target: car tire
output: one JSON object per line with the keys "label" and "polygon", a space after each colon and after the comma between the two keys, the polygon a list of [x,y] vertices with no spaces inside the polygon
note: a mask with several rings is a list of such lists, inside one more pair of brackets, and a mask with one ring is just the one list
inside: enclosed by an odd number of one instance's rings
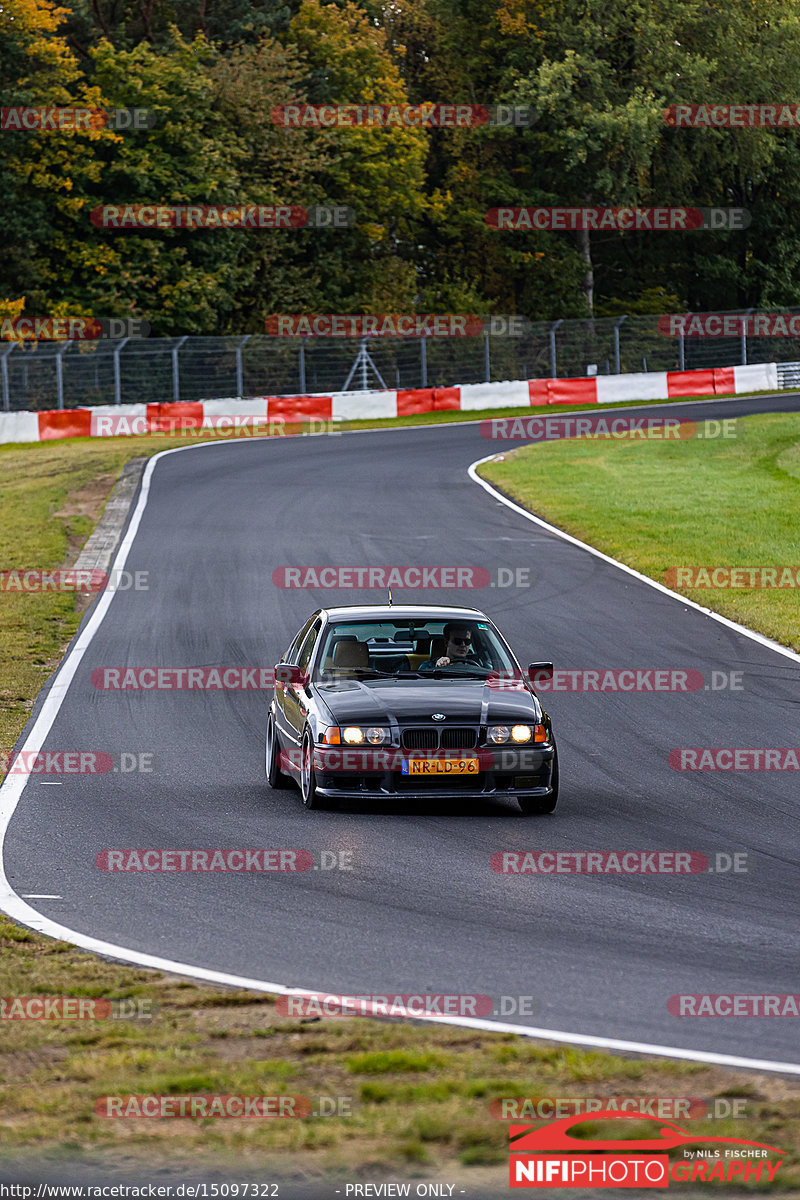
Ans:
{"label": "car tire", "polygon": [[519,798],[518,803],[523,814],[527,815],[548,814],[554,811],[558,803],[559,787],[559,771],[558,754],[556,749],[554,755],[552,777],[552,789],[551,796],[541,799],[535,797],[527,798]]}
{"label": "car tire", "polygon": [[271,712],[268,717],[265,744],[265,765],[267,780],[272,789],[284,789],[290,786],[292,779],[279,768],[280,756],[280,745],[274,718]]}
{"label": "car tire", "polygon": [[315,774],[312,762],[313,748],[313,740],[310,732],[307,728],[303,736],[301,756],[300,783],[300,789],[304,807],[310,810],[318,810],[326,807],[326,800],[317,794]]}

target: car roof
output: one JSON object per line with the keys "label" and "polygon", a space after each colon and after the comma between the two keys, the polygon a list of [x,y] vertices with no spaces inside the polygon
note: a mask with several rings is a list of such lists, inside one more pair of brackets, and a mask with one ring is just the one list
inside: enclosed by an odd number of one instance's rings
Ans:
{"label": "car roof", "polygon": [[488,619],[485,613],[478,609],[459,606],[409,605],[391,605],[385,604],[366,606],[339,606],[320,609],[321,613],[331,618],[373,618],[390,619],[394,617],[422,617],[428,619],[471,617]]}

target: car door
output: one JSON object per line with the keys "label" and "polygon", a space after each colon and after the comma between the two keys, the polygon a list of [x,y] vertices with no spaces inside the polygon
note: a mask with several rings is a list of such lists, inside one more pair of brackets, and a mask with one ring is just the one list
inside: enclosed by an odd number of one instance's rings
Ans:
{"label": "car door", "polygon": [[[294,684],[285,684],[282,691],[283,697],[283,710],[287,734],[295,746],[299,747],[310,703],[310,696],[304,685]],[[322,626],[322,618],[317,618],[303,639],[297,655],[297,663],[304,671],[308,666]]]}
{"label": "car door", "polygon": [[[280,659],[280,664],[293,664],[297,663],[300,649],[309,630],[319,615],[316,611],[304,624]],[[285,686],[281,681],[276,681],[274,687],[274,694],[277,723],[282,732],[286,732],[286,723],[284,715],[285,701]]]}

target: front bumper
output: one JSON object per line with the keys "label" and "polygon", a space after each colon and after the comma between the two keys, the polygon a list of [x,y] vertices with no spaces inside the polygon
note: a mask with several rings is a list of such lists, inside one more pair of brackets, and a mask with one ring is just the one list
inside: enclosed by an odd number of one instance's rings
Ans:
{"label": "front bumper", "polygon": [[[371,750],[351,750],[317,745],[314,749],[314,765],[317,792],[326,797],[358,797],[366,799],[396,798],[421,799],[433,797],[440,799],[458,799],[467,796],[542,797],[551,795],[555,747],[551,742],[528,747],[483,749],[472,752],[439,752],[426,755],[391,747]],[[477,758],[479,770],[474,773],[415,775],[404,774],[402,770],[403,759],[435,757],[452,764],[460,758]]]}

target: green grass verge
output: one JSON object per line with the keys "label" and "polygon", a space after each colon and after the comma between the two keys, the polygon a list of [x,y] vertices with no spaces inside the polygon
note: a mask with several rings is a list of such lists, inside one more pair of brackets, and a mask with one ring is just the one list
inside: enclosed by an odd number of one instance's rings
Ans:
{"label": "green grass verge", "polygon": [[[66,995],[149,1000],[154,1014],[150,1019],[0,1021],[0,1164],[33,1162],[42,1167],[79,1163],[101,1165],[111,1173],[164,1164],[189,1171],[271,1172],[284,1178],[448,1173],[450,1179],[504,1183],[508,1124],[494,1115],[491,1103],[502,1098],[657,1097],[741,1100],[741,1118],[677,1120],[697,1133],[698,1149],[704,1134],[741,1137],[775,1145],[789,1153],[780,1185],[800,1184],[800,1082],[670,1060],[631,1059],[475,1031],[399,1021],[344,1017],[304,1020],[279,1015],[273,998],[250,992],[212,988],[156,972],[108,962],[21,928],[0,916],[0,996]],[[335,1115],[291,1120],[109,1119],[94,1115],[95,1100],[102,1095],[216,1093],[231,1095],[277,1094],[307,1096],[316,1107],[322,1095]],[[650,1122],[631,1122],[629,1137],[651,1136]],[[609,1129],[594,1121],[584,1127],[585,1136],[601,1136]]]}
{"label": "green grass verge", "polygon": [[[505,1190],[508,1125],[491,1114],[490,1103],[500,1097],[738,1097],[745,1101],[744,1119],[690,1122],[699,1135],[739,1136],[776,1145],[790,1152],[773,1193],[800,1185],[800,1082],[667,1060],[633,1059],[533,1042],[517,1037],[398,1021],[339,1018],[303,1021],[279,1016],[272,998],[248,992],[202,986],[176,977],[111,963],[19,927],[0,916],[0,995],[149,998],[156,1009],[152,1020],[0,1021],[0,1164],[7,1169],[96,1166],[116,1178],[164,1164],[191,1172],[245,1172],[303,1179],[382,1175],[468,1180],[476,1188]],[[70,565],[95,522],[124,461],[198,439],[150,438],[82,439],[0,448],[0,500],[5,518],[0,531],[3,567],[53,568]],[[26,720],[36,694],[59,661],[79,622],[72,595],[0,595],[0,748],[10,749]],[[186,1092],[330,1096],[350,1113],[286,1121],[157,1119],[111,1120],[96,1116],[93,1104],[102,1095]],[[645,1126],[635,1124],[631,1136],[644,1136]],[[598,1137],[596,1122],[585,1134]]]}
{"label": "green grass verge", "polygon": [[[730,440],[618,441],[579,439],[549,442],[502,452],[502,460],[484,464],[478,473],[535,514],[663,584],[668,569],[677,566],[800,566],[800,428],[796,414],[776,414],[736,419],[736,437]],[[800,608],[797,588],[701,588],[680,591],[692,600],[796,650],[800,650]]]}
{"label": "green grass verge", "polygon": [[[123,463],[138,453],[115,438],[113,446],[93,440],[70,440],[65,443],[55,441],[23,446],[0,446],[0,569],[52,569],[72,563],[96,522]],[[0,591],[0,753],[8,752],[27,721],[35,696],[60,662],[65,646],[78,627],[80,617],[75,610],[75,596],[64,593],[23,594]]]}

